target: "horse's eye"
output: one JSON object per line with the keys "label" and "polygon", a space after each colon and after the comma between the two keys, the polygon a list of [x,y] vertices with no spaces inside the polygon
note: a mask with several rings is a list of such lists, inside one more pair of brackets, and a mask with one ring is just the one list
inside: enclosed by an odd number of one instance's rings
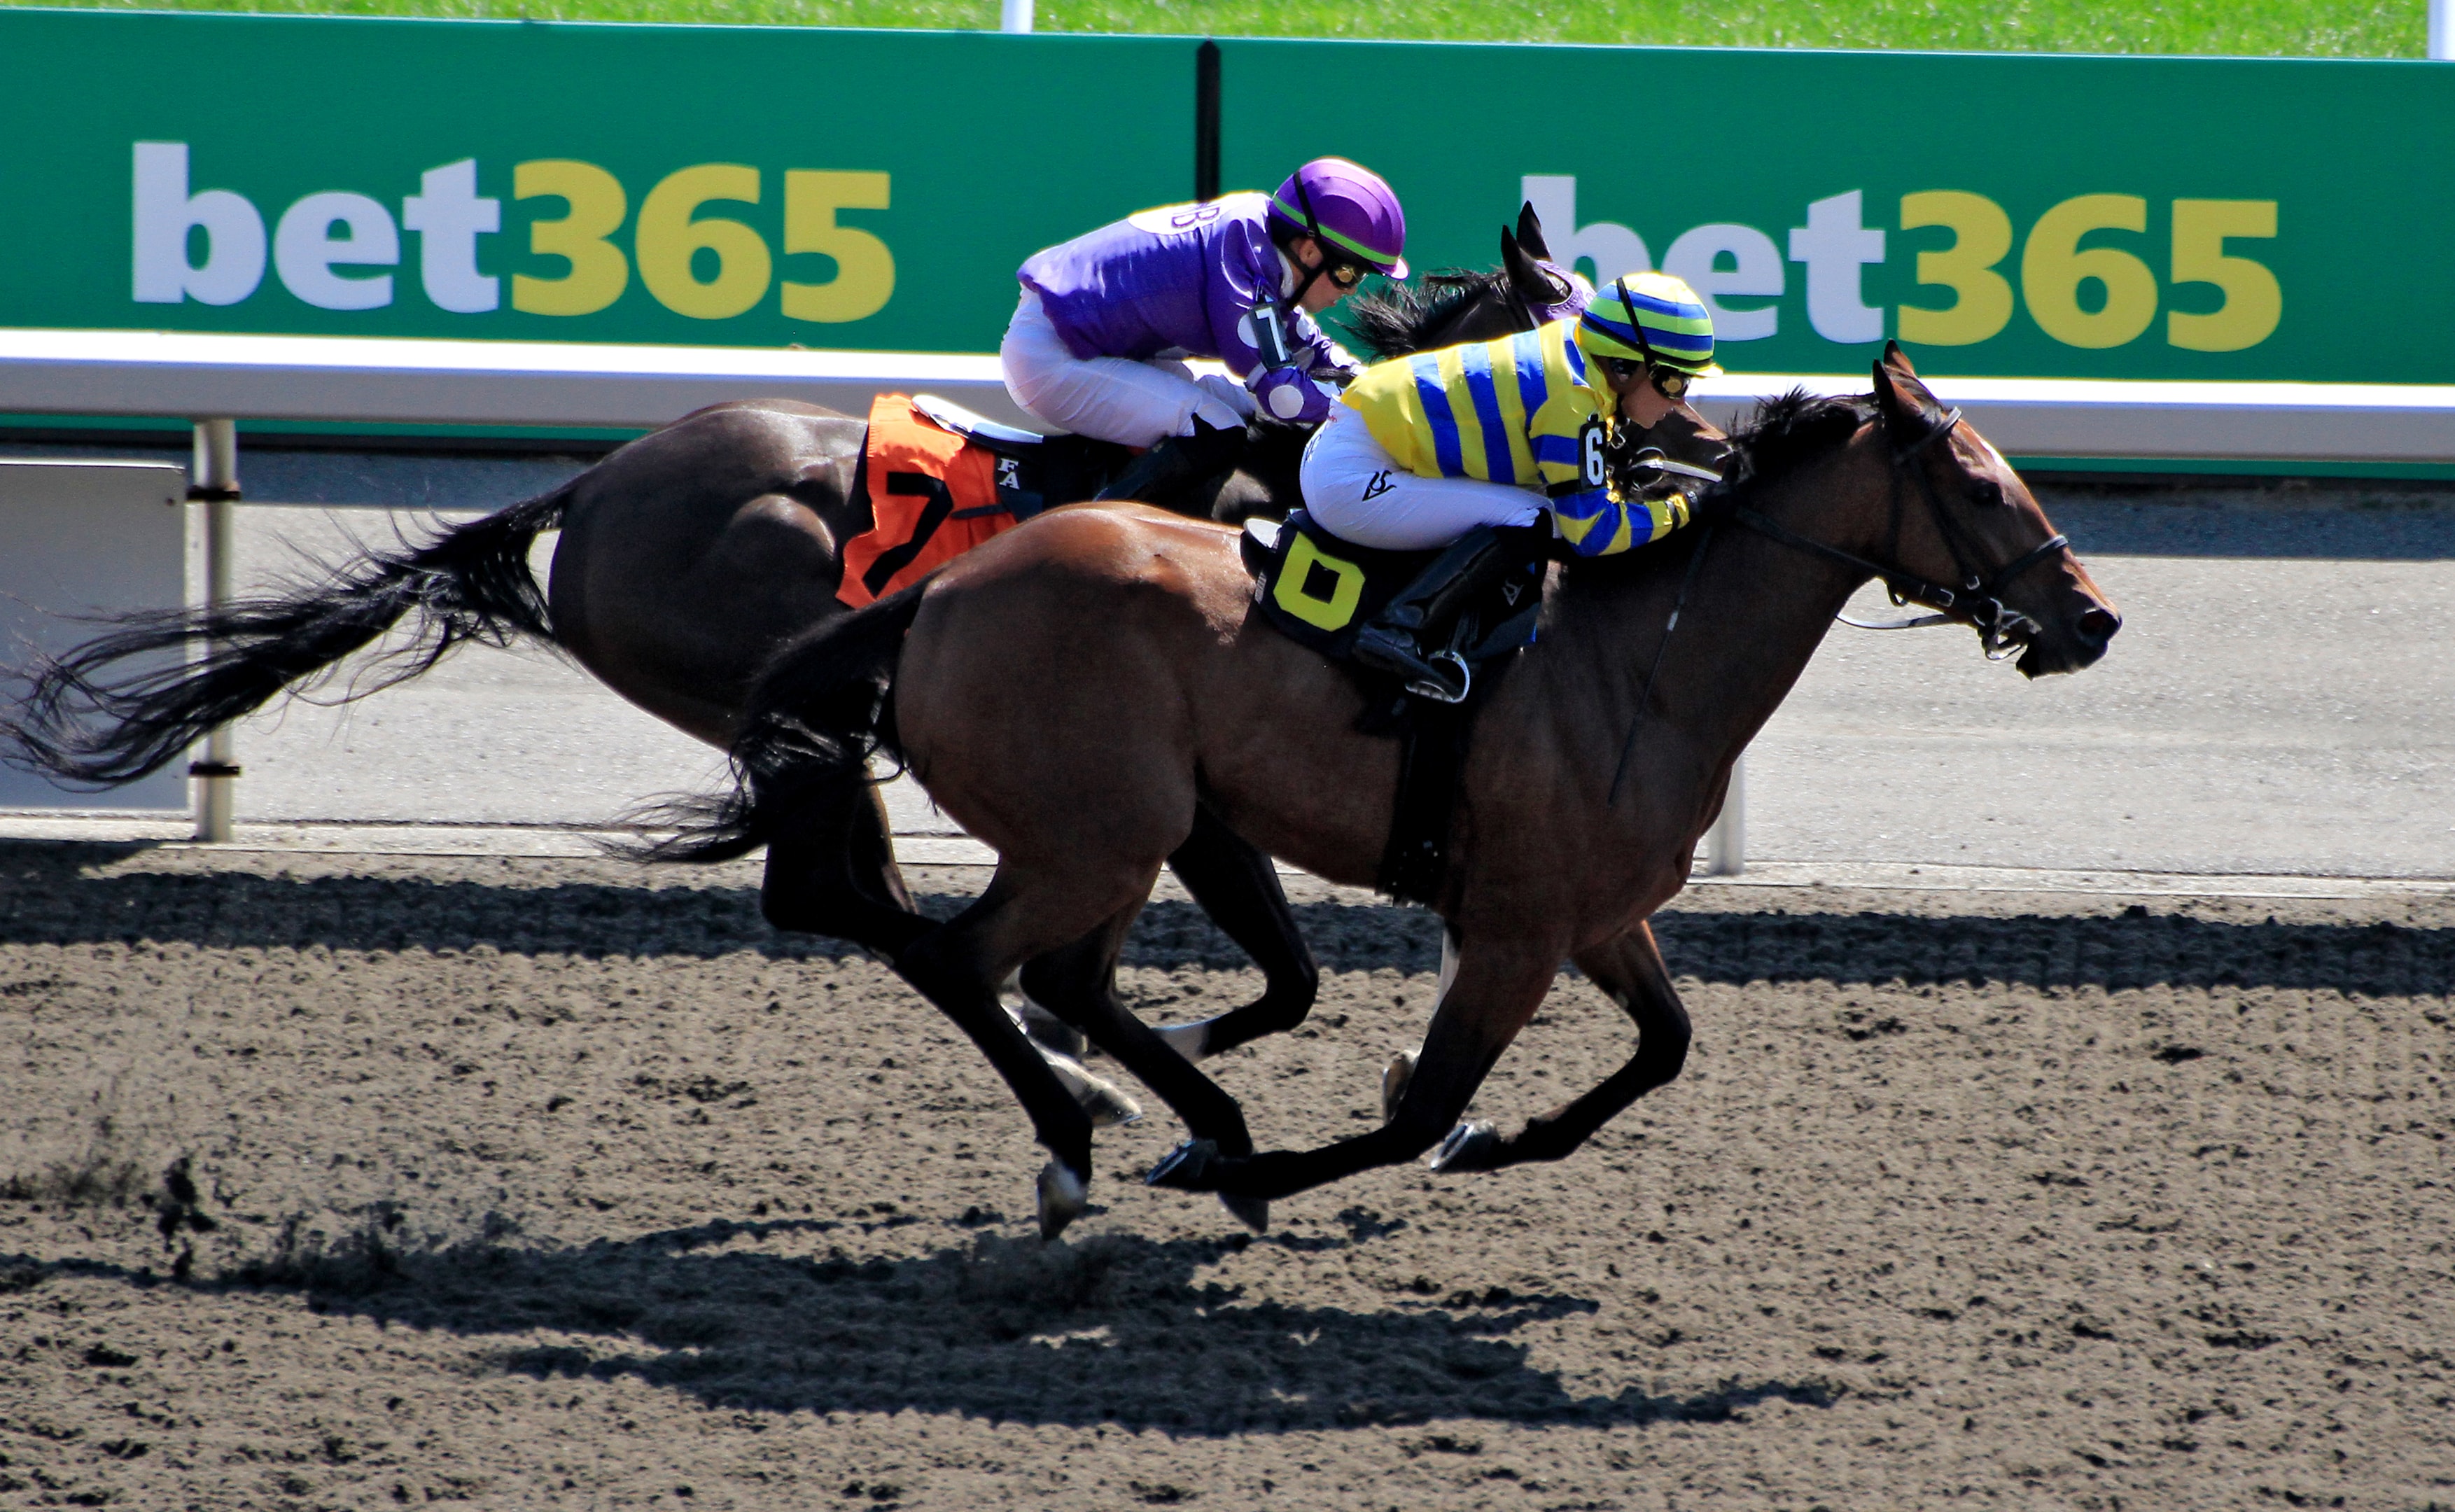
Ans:
{"label": "horse's eye", "polygon": [[1969,490],[1969,494],[1973,502],[1981,508],[1990,508],[2002,505],[2006,499],[1999,484],[1990,479],[1979,479],[1973,482]]}

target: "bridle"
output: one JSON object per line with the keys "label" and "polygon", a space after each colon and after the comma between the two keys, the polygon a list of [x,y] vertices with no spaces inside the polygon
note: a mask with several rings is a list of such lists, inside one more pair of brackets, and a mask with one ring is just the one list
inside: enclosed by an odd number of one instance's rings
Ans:
{"label": "bridle", "polygon": [[[1886,555],[1897,557],[1903,515],[1902,473],[1915,473],[1933,520],[1963,580],[1957,590],[1797,534],[1749,506],[1735,505],[1726,512],[1735,522],[1781,544],[1842,564],[1883,581],[1896,605],[1917,602],[1940,612],[1936,615],[1904,622],[1904,626],[1962,620],[1978,629],[1989,660],[2000,660],[2020,651],[2040,628],[2034,619],[2004,605],[1999,595],[2012,581],[2069,543],[2059,533],[1983,576],[1970,566],[1976,544],[1947,512],[1925,467],[1915,465],[1928,448],[1958,428],[1964,413],[1956,406],[1936,426],[1905,447],[1892,448]],[[1670,640],[1712,543],[1716,515],[1706,515],[1623,742],[1606,799],[1607,806],[1616,803]],[[1669,470],[1657,460],[1647,465]],[[1701,471],[1672,465],[1684,473]]]}
{"label": "bridle", "polygon": [[[2004,604],[2000,595],[2013,581],[2068,544],[2068,537],[2059,533],[1989,574],[1980,574],[1972,564],[1980,554],[1966,529],[1947,511],[1926,468],[1916,465],[1927,449],[1958,428],[1964,413],[1956,407],[1920,437],[1892,451],[1889,522],[1884,555],[1897,558],[1903,515],[1902,474],[1915,475],[1931,517],[1961,578],[1958,588],[1946,586],[1797,534],[1752,508],[1737,505],[1729,512],[1734,520],[1778,543],[1846,565],[1882,581],[1896,606],[1914,602],[1938,611],[1942,619],[1964,621],[1978,630],[1989,660],[2001,660],[2021,651],[2040,628],[2035,620]],[[1907,623],[1937,623],[1932,617]]]}

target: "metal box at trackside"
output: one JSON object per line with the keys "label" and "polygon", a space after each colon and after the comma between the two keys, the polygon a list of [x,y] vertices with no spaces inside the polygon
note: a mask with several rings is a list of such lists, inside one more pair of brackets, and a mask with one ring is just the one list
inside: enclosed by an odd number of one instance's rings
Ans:
{"label": "metal box at trackside", "polygon": [[[18,674],[41,654],[56,655],[103,632],[93,618],[136,609],[175,607],[188,602],[187,476],[176,465],[150,461],[0,459],[0,664],[10,675],[0,691],[13,703],[26,690]],[[0,809],[188,812],[191,783],[181,761],[138,782],[105,793],[67,790],[32,774],[0,765]]]}

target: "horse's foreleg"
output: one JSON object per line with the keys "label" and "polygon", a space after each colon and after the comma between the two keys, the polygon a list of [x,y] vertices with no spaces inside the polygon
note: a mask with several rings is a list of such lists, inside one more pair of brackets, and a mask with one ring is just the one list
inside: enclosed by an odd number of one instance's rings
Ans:
{"label": "horse's foreleg", "polygon": [[997,986],[1022,963],[1090,934],[1097,925],[1140,903],[1156,878],[1157,862],[1146,868],[1121,867],[1108,877],[1025,877],[1003,862],[985,892],[954,919],[924,934],[895,957],[893,969],[970,1037],[1022,1102],[1040,1143],[1053,1155],[1038,1180],[1038,1206],[1043,1237],[1053,1238],[1083,1211],[1087,1200],[1093,1121],[1000,1001]]}
{"label": "horse's foreleg", "polygon": [[1639,1045],[1625,1065],[1585,1094],[1529,1120],[1516,1135],[1502,1137],[1488,1122],[1463,1125],[1444,1148],[1437,1167],[1448,1172],[1490,1170],[1530,1160],[1552,1160],[1565,1157],[1646,1093],[1674,1079],[1681,1071],[1691,1039],[1690,1019],[1662,960],[1649,924],[1642,922],[1618,938],[1574,957],[1577,965],[1627,1013],[1639,1030]]}
{"label": "horse's foreleg", "polygon": [[1289,1195],[1373,1167],[1401,1163],[1430,1151],[1459,1120],[1491,1068],[1539,1006],[1557,969],[1558,959],[1541,948],[1517,941],[1482,946],[1470,941],[1456,951],[1455,968],[1434,1015],[1414,1069],[1389,1122],[1370,1133],[1305,1152],[1268,1152],[1239,1160],[1191,1140],[1155,1167],[1148,1179],[1155,1184],[1265,1199]]}
{"label": "horse's foreleg", "polygon": [[[1115,963],[1139,906],[1127,909],[1081,941],[1025,963],[1021,979],[1028,998],[1079,1030],[1167,1102],[1185,1122],[1191,1135],[1234,1157],[1251,1154],[1251,1141],[1238,1102],[1126,1007],[1115,993]],[[1268,1226],[1268,1202],[1228,1200],[1230,1213],[1258,1231]]]}
{"label": "horse's foreleg", "polygon": [[1157,1034],[1190,1061],[1222,1053],[1264,1035],[1290,1031],[1303,1021],[1316,998],[1319,976],[1318,962],[1298,929],[1270,857],[1231,831],[1206,807],[1197,807],[1191,832],[1167,863],[1197,904],[1264,971],[1267,987],[1259,999],[1209,1019],[1160,1028]]}

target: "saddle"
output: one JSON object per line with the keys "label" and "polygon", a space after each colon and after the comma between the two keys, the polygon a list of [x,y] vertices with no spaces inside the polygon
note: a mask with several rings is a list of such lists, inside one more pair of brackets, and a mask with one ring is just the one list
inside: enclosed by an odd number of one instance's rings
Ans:
{"label": "saddle", "polygon": [[1090,498],[1125,463],[1126,449],[1083,436],[1045,435],[992,421],[935,395],[880,394],[871,407],[861,472],[872,512],[873,527],[846,543],[838,598],[856,609],[908,586],[950,559],[1057,503]]}
{"label": "saddle", "polygon": [[1358,726],[1366,734],[1392,736],[1401,741],[1401,764],[1391,826],[1377,877],[1379,890],[1401,902],[1433,902],[1445,871],[1451,824],[1473,718],[1513,654],[1534,641],[1542,596],[1545,531],[1524,531],[1525,571],[1511,571],[1446,625],[1428,625],[1421,638],[1426,647],[1444,646],[1467,664],[1470,675],[1468,697],[1449,705],[1410,696],[1389,675],[1349,660],[1356,633],[1431,561],[1438,552],[1391,552],[1360,547],[1332,535],[1298,509],[1283,522],[1248,519],[1240,545],[1263,618],[1290,638],[1346,667],[1366,694],[1368,708]]}

